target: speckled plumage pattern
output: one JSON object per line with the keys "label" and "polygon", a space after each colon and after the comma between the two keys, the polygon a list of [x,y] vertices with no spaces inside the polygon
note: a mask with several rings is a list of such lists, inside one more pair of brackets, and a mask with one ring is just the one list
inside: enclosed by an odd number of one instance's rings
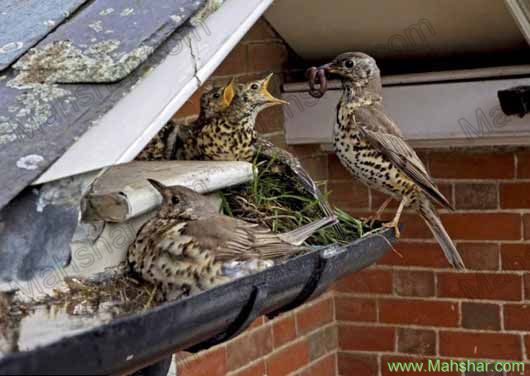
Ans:
{"label": "speckled plumage pattern", "polygon": [[251,162],[254,154],[254,143],[256,139],[256,132],[254,128],[256,113],[253,107],[242,102],[236,98],[228,110],[206,123],[204,127],[197,133],[196,141],[199,154],[201,159],[220,161],[231,161],[235,160]]}
{"label": "speckled plumage pattern", "polygon": [[257,115],[266,108],[284,103],[281,99],[274,98],[268,91],[268,87],[272,74],[264,79],[238,85],[237,93],[228,109],[206,122],[196,136],[197,148],[202,159],[208,160],[225,161],[237,160],[244,161],[252,161],[255,153],[255,144],[257,137],[255,126]]}
{"label": "speckled plumage pattern", "polygon": [[232,86],[234,82],[230,82],[227,86],[221,87],[216,87],[206,91],[201,97],[200,104],[200,113],[196,121],[188,125],[177,124],[171,120],[165,125],[136,158],[136,160],[150,161],[157,160],[190,160],[199,159],[199,155],[197,150],[196,137],[197,134],[207,121],[223,111],[230,105],[234,95]]}
{"label": "speckled plumage pattern", "polygon": [[322,220],[285,234],[273,234],[266,228],[234,218],[219,214],[217,208],[204,197],[185,187],[165,187],[157,182],[151,181],[163,197],[163,203],[157,215],[142,226],[128,251],[128,261],[131,268],[146,280],[160,287],[165,296],[172,298],[204,290],[228,281],[229,279],[223,272],[223,264],[228,261],[253,260],[266,260],[282,258],[305,251],[307,247],[300,245],[318,229],[333,222],[334,218]]}
{"label": "speckled plumage pattern", "polygon": [[433,202],[437,203],[446,208],[452,209],[449,203],[436,187],[423,164],[417,155],[404,139],[397,125],[385,114],[381,95],[381,84],[379,70],[374,59],[363,53],[346,53],[339,56],[331,63],[323,67],[329,73],[338,74],[342,79],[344,91],[337,107],[337,117],[334,129],[334,149],[342,164],[358,179],[371,188],[383,192],[399,201],[400,205],[394,218],[387,226],[395,228],[399,237],[397,227],[402,210],[406,207],[413,207],[424,219],[442,248],[450,264],[457,268],[464,268],[464,264],[453,243],[444,228],[436,212]]}

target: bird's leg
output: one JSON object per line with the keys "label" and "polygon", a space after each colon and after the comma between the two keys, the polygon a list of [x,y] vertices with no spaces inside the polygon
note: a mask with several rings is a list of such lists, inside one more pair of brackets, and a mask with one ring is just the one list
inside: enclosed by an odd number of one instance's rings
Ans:
{"label": "bird's leg", "polygon": [[394,228],[396,238],[398,239],[400,238],[399,223],[400,217],[404,208],[407,205],[408,201],[406,198],[403,198],[400,203],[396,213],[394,217],[391,221],[384,224],[383,223],[383,227],[390,228]]}
{"label": "bird's leg", "polygon": [[377,210],[375,214],[372,216],[368,217],[365,221],[370,227],[374,224],[375,221],[379,221],[381,218],[383,212],[391,201],[392,201],[392,197],[388,197]]}

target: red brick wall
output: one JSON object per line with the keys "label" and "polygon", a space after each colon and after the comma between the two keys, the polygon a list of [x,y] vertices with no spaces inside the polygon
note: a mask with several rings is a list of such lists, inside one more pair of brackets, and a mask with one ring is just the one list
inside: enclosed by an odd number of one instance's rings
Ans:
{"label": "red brick wall", "polygon": [[[178,354],[179,362],[177,375],[182,376],[219,376],[223,375],[238,376],[280,376],[294,373],[299,376],[335,376],[337,365],[337,329],[335,324],[334,303],[332,295],[328,293],[317,300],[271,321],[260,318],[246,332],[229,342],[216,347],[206,352],[192,356]],[[216,71],[210,81],[224,83],[236,76],[240,82],[261,77],[270,72],[282,72],[287,67],[288,51],[284,43],[268,25],[265,21],[261,20],[256,24]],[[327,155],[316,145],[289,147],[301,158],[314,177],[323,180],[327,179]],[[283,139],[283,113],[281,107],[274,107],[263,112],[258,118],[257,130],[278,144],[285,146]],[[181,109],[173,118],[179,121],[185,121],[194,118],[199,109],[199,99],[203,90],[199,90]],[[278,94],[282,77],[279,73],[273,83],[272,92]]]}
{"label": "red brick wall", "polygon": [[[420,153],[444,193],[457,209],[455,213],[441,212],[443,220],[470,270],[460,273],[452,271],[427,228],[415,214],[407,212],[403,216],[402,240],[396,245],[397,253],[389,252],[377,265],[339,281],[334,290],[318,300],[273,321],[259,320],[246,332],[232,341],[181,362],[179,376],[250,375],[286,375],[323,376],[340,374],[344,376],[387,375],[386,360],[441,358],[464,359],[486,358],[530,361],[530,306],[524,304],[530,297],[530,216],[530,152],[499,150],[429,151]],[[213,77],[212,81],[226,81],[234,75],[244,82],[271,71],[282,72],[289,63],[289,54],[284,42],[261,20],[229,56]],[[318,145],[304,145],[287,148],[298,155],[315,178],[327,182],[333,203],[359,216],[368,216],[384,200],[383,196],[353,181],[334,156],[323,153]],[[283,147],[283,116],[280,108],[271,108],[260,114],[257,130]],[[200,90],[174,117],[181,119],[197,114]],[[384,214],[390,219],[395,203]],[[282,78],[278,76],[275,83],[276,93]]]}
{"label": "red brick wall", "polygon": [[[263,375],[274,376],[281,376],[291,374],[299,376],[336,376],[337,360],[336,356],[337,342],[337,328],[334,321],[334,309],[333,298],[331,294],[327,294],[301,308],[283,315],[271,321],[260,317],[244,334],[226,343],[200,354],[189,356],[179,363],[177,375],[182,376],[259,376]],[[182,354],[176,354],[180,358]]]}
{"label": "red brick wall", "polygon": [[[401,256],[391,251],[375,266],[339,281],[336,286],[336,312],[339,330],[339,374],[344,375],[377,375],[377,369],[384,375],[389,374],[386,364],[388,360],[436,358],[529,360],[530,344],[530,305],[526,305],[530,295],[530,243],[529,198],[530,152],[502,150],[464,150],[460,151],[422,151],[423,160],[457,210],[453,213],[441,211],[443,220],[449,233],[455,241],[469,270],[465,272],[456,272],[450,269],[438,245],[434,243],[426,226],[413,213],[404,216],[402,238],[396,247]],[[336,201],[358,215],[366,215],[373,211],[381,201],[381,195],[367,190],[351,180],[334,156],[329,156],[330,188],[355,185],[354,191],[338,190],[332,195]],[[393,213],[391,208],[385,216],[390,219]]]}

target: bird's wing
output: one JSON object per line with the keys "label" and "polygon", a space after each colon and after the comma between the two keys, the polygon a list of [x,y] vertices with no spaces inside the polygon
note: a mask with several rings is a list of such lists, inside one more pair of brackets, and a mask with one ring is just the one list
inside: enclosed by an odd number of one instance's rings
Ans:
{"label": "bird's wing", "polygon": [[309,174],[303,167],[300,161],[293,155],[289,152],[276,146],[269,141],[259,136],[258,135],[255,146],[258,152],[269,159],[275,159],[288,166],[291,171],[298,177],[301,184],[313,197],[319,200],[319,205],[326,216],[334,216],[334,212],[325,196],[321,192],[312,178]]}
{"label": "bird's wing", "polygon": [[375,105],[367,108],[362,108],[355,111],[353,119],[359,127],[361,133],[364,137],[371,145],[379,150],[397,167],[420,187],[427,196],[444,207],[453,210],[452,206],[435,185],[422,162],[414,150],[408,144],[404,139],[399,129],[393,121],[385,115],[383,111]]}
{"label": "bird's wing", "polygon": [[251,258],[272,259],[300,252],[304,248],[291,245],[283,241],[276,235],[272,233],[269,229],[234,218],[222,215],[218,215],[210,217],[187,222],[183,235],[187,235],[193,238],[199,244],[201,248],[212,250],[214,252],[216,260],[222,261],[227,260],[242,260]]}

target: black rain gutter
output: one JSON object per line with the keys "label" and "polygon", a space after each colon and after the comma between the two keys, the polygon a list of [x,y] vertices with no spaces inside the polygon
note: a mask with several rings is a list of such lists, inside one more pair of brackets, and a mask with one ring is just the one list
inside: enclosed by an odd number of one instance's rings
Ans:
{"label": "black rain gutter", "polygon": [[332,246],[297,257],[259,273],[231,282],[197,295],[160,306],[143,313],[119,319],[79,334],[30,351],[11,354],[0,359],[0,375],[16,374],[114,374],[135,371],[163,359],[157,366],[145,368],[140,374],[164,374],[169,366],[167,358],[177,351],[182,350],[197,352],[228,340],[242,332],[260,315],[271,317],[292,309],[320,295],[336,280],[350,273],[358,271],[374,263],[388,251],[394,238],[394,230],[388,229],[382,232],[361,238],[344,247]]}

